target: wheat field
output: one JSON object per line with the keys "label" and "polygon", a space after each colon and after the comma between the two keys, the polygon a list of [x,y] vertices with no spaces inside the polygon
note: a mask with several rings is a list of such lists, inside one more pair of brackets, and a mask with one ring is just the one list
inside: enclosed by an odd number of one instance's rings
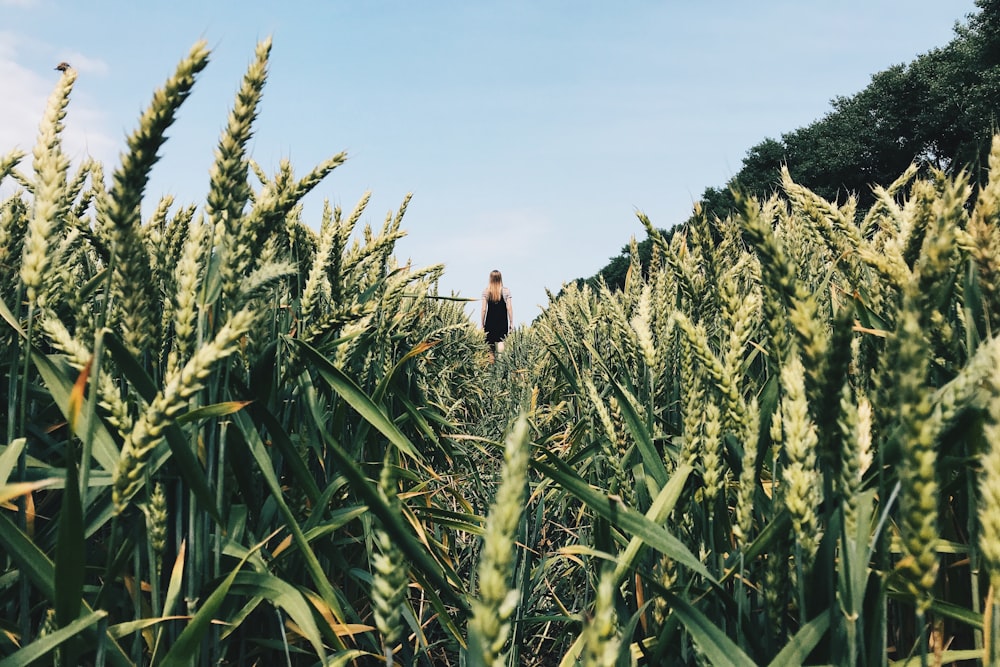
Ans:
{"label": "wheat field", "polygon": [[272,44],[259,43],[218,141],[205,202],[147,201],[144,189],[173,119],[209,60],[206,44],[197,43],[153,96],[112,172],[93,160],[73,165],[60,144],[76,73],[64,71],[48,102],[33,153],[0,156],[0,179],[15,189],[0,205],[0,353],[6,409],[0,416],[0,665],[771,665],[1000,664],[1000,619],[993,593],[1000,584],[1000,274],[1000,139],[994,142],[988,180],[913,168],[877,191],[871,210],[827,202],[780,173],[780,191],[766,201],[738,197],[740,211],[723,221],[698,214],[668,239],[641,213],[638,226],[655,242],[649,266],[633,261],[624,290],[568,286],[531,325],[517,330],[494,365],[462,299],[437,294],[444,267],[400,265],[394,255],[409,197],[378,224],[369,223],[368,193],[348,212],[326,204],[319,220],[304,220],[301,200],[346,161],[339,153],[299,176],[286,161],[269,175],[247,154]]}

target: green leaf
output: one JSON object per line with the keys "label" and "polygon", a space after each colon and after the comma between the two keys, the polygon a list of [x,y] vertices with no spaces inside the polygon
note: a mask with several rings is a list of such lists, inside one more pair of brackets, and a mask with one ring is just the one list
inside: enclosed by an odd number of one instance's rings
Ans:
{"label": "green leaf", "polygon": [[[425,412],[433,414],[432,410],[430,406],[417,406],[411,401],[401,394],[397,394],[393,397],[403,408],[406,413],[413,421],[416,427],[426,440],[440,446],[439,439],[437,435],[425,417]],[[448,423],[452,430],[457,430],[456,425]]]}
{"label": "green leaf", "polygon": [[[985,655],[983,649],[965,649],[963,650],[946,650],[934,656],[934,665],[947,665],[959,662],[966,662],[975,664],[979,664]],[[888,662],[889,667],[921,667],[922,663],[922,659],[920,655],[901,660]]]}
{"label": "green leaf", "polygon": [[0,298],[0,317],[2,317],[22,339],[26,338],[27,334],[22,328],[17,318],[6,304],[7,303]]}
{"label": "green leaf", "polygon": [[201,642],[222,603],[245,561],[241,561],[226,577],[205,601],[174,643],[160,665],[160,667],[188,667],[195,664],[195,658],[200,648]]}
{"label": "green leaf", "polygon": [[[186,550],[186,541],[182,541],[178,550],[171,573],[162,609],[159,611],[163,618],[177,618],[170,616],[180,600],[183,580]],[[163,628],[158,628],[150,662],[151,666],[157,664],[156,659],[163,635]]]}
{"label": "green leaf", "polygon": [[354,381],[322,355],[319,351],[298,339],[292,339],[304,350],[304,356],[312,362],[322,378],[353,408],[402,452],[416,461],[422,461],[419,453],[411,442],[385,414],[379,406],[374,403]]}
{"label": "green leaf", "polygon": [[701,612],[687,602],[673,594],[667,593],[668,604],[674,614],[678,616],[695,643],[713,667],[755,667],[756,663],[734,642],[720,629],[716,626]]}
{"label": "green leaf", "polygon": [[885,336],[887,331],[891,331],[894,327],[890,326],[888,322],[879,315],[870,309],[864,300],[865,296],[861,293],[853,294],[856,316],[860,324],[871,334],[881,336]]}
{"label": "green leaf", "polygon": [[399,372],[405,368],[407,362],[425,352],[436,344],[425,341],[414,346],[411,350],[401,357],[389,371],[382,376],[372,394],[371,399],[376,404],[381,403],[389,387],[392,380]]}
{"label": "green leaf", "polygon": [[437,525],[469,533],[475,535],[484,535],[484,517],[473,514],[443,509],[435,506],[427,506],[415,505],[412,513],[419,518],[429,520]]}
{"label": "green leaf", "polygon": [[[783,510],[771,520],[742,554],[745,564],[750,562],[768,550],[776,540],[784,536],[791,528],[791,519],[787,510]],[[730,555],[726,563],[726,574],[721,578],[724,582],[739,573],[739,561],[741,553],[737,551]]]}
{"label": "green leaf", "polygon": [[[937,615],[955,620],[975,629],[979,629],[983,627],[984,618],[983,614],[975,612],[970,609],[937,599],[933,599],[930,609]],[[886,597],[916,605],[915,597],[910,593],[898,588],[891,583]]]}
{"label": "green leaf", "polygon": [[842,563],[838,570],[838,585],[846,622],[852,624],[864,621],[863,615],[864,607],[864,595],[871,573],[870,563],[871,557],[869,542],[872,529],[876,493],[876,489],[868,489],[860,494],[854,501],[857,512],[854,535],[845,534],[840,551]]}
{"label": "green leaf", "polygon": [[[634,636],[635,631],[639,623],[646,613],[647,608],[653,603],[647,602],[636,610],[629,620],[621,629],[621,637],[629,638]],[[633,663],[630,642],[626,641],[621,641],[619,645],[618,655],[615,663],[615,667],[631,667]]]}
{"label": "green leaf", "polygon": [[620,408],[642,458],[645,470],[655,480],[658,489],[662,489],[667,483],[668,474],[662,458],[655,448],[651,434],[646,424],[640,415],[636,412],[632,396],[627,393],[618,382],[612,379],[610,383]]}
{"label": "green leaf", "polygon": [[186,548],[186,541],[183,541],[178,550],[172,570],[161,613],[165,615],[170,615],[181,598]]}
{"label": "green leaf", "polygon": [[[689,464],[680,464],[652,504],[646,516],[653,524],[661,525],[673,510],[680,496],[686,482],[693,469]],[[615,571],[615,582],[620,583],[631,567],[635,559],[639,554],[645,541],[636,535],[630,541],[626,548],[619,558]]]}
{"label": "green leaf", "polygon": [[0,514],[0,543],[3,547],[4,552],[14,561],[20,571],[20,575],[26,577],[33,585],[39,589],[43,596],[54,604],[55,598],[54,565],[47,555],[43,552],[4,514]]}
{"label": "green leaf", "polygon": [[0,667],[23,667],[41,658],[56,649],[68,640],[72,639],[98,622],[107,615],[107,611],[99,610],[88,614],[51,633],[46,635],[27,645],[0,661]]}
{"label": "green leaf", "polygon": [[55,604],[56,620],[60,627],[64,627],[79,616],[82,599],[85,559],[80,556],[86,552],[84,536],[84,527],[76,460],[76,452],[71,440],[67,445],[67,461],[65,483],[58,523],[57,547],[54,573],[56,596]]}
{"label": "green leaf", "polygon": [[[366,514],[369,509],[365,506],[350,506],[331,511],[325,515],[323,519],[317,526],[307,529],[305,533],[307,541],[312,542],[321,536],[329,534],[339,529],[348,523]],[[315,514],[322,514],[319,511]]]}
{"label": "green leaf", "polygon": [[479,299],[456,296],[447,296],[434,294],[430,295],[420,293],[419,295],[403,294],[406,296],[411,296],[435,300],[470,303],[475,302]]}
{"label": "green leaf", "polygon": [[551,452],[543,450],[552,465],[547,465],[536,460],[532,460],[532,465],[536,470],[560,485],[583,502],[594,511],[620,529],[627,531],[661,553],[686,566],[714,584],[715,580],[698,558],[694,556],[686,546],[659,524],[655,523],[645,516],[626,506],[617,498],[601,493],[593,488],[583,480],[567,465]]}
{"label": "green leaf", "polygon": [[303,635],[313,646],[321,660],[325,661],[326,654],[321,635],[313,614],[312,608],[300,591],[289,583],[272,575],[252,572],[243,572],[238,575],[233,584],[233,589],[243,589],[247,595],[264,597],[273,604],[285,610],[296,624]]}
{"label": "green leaf", "polygon": [[[553,330],[552,334],[561,345],[562,349],[557,349],[553,344],[548,347],[550,359],[557,365],[561,372],[563,377],[570,386],[570,393],[578,395],[583,393],[580,388],[579,381],[580,375],[578,371],[572,350],[557,330]],[[570,369],[567,365],[563,363],[563,359],[569,359],[573,364],[573,369]]]}
{"label": "green leaf", "polygon": [[[108,627],[108,631],[110,635],[117,639],[123,638],[146,629],[154,627],[169,621],[188,620],[192,617],[185,615],[181,616],[177,616],[144,617],[138,620],[119,623]],[[152,659],[149,664],[157,664]]]}
{"label": "green leaf", "polygon": [[356,662],[360,658],[371,657],[377,659],[383,658],[383,656],[374,654],[358,649],[352,649],[336,653],[334,657],[327,663],[327,667],[346,667],[349,665],[360,664]]}
{"label": "green leaf", "polygon": [[321,598],[337,616],[338,621],[343,622],[344,613],[337,596],[324,570],[308,542],[302,529],[284,499],[281,486],[260,436],[255,427],[244,412],[234,414],[234,421],[246,445],[256,461],[263,478],[277,506],[283,517],[296,545],[305,561],[306,566]]}
{"label": "green leaf", "polygon": [[770,664],[770,667],[790,667],[802,665],[827,631],[830,625],[830,616],[832,612],[828,610],[802,626],[795,635],[775,657]]}
{"label": "green leaf", "polygon": [[403,520],[400,514],[388,505],[374,484],[364,474],[357,464],[327,432],[322,433],[331,454],[341,468],[340,472],[348,478],[352,488],[368,506],[381,522],[384,530],[389,534],[400,549],[409,559],[413,568],[423,574],[433,585],[425,591],[430,594],[439,591],[447,597],[464,612],[469,612],[468,601],[455,591],[463,589],[459,581],[449,581],[441,567],[429,554],[425,546],[414,537],[410,528]]}
{"label": "green leaf", "polygon": [[[0,514],[0,545],[11,560],[17,565],[20,575],[25,577],[54,605],[56,600],[55,577],[55,568],[48,556],[43,552],[21,531],[4,514]],[[113,664],[120,667],[131,667],[131,663],[119,645],[108,635],[104,640],[108,657]],[[93,612],[84,601],[83,606],[85,612]],[[10,663],[19,665],[24,663]]]}
{"label": "green leaf", "polygon": [[306,495],[314,506],[319,505],[321,493],[314,477],[310,472],[302,455],[289,436],[283,424],[264,406],[259,403],[253,403],[248,408],[254,421],[264,427],[270,437],[271,443],[282,455],[284,462],[296,484]]}
{"label": "green leaf", "polygon": [[[75,383],[75,375],[71,380],[68,367],[55,361],[59,357],[51,357],[32,349],[31,358],[53,400],[68,422],[71,414],[70,397]],[[76,421],[79,434],[87,433],[92,427],[93,439],[93,456],[105,471],[114,471],[120,455],[116,442],[101,420],[95,414],[82,410]]]}
{"label": "green leaf", "polygon": [[182,424],[192,423],[216,417],[227,416],[240,410],[250,404],[250,401],[228,401],[214,404],[193,409],[181,415],[176,418],[177,423]]}

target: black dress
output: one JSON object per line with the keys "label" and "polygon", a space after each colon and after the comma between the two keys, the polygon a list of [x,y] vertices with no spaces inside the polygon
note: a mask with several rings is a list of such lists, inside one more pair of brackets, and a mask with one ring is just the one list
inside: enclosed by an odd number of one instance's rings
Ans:
{"label": "black dress", "polygon": [[503,340],[508,335],[508,317],[506,299],[506,294],[502,294],[500,300],[495,302],[491,301],[487,298],[487,310],[484,327],[486,334],[486,338],[487,342],[493,345]]}

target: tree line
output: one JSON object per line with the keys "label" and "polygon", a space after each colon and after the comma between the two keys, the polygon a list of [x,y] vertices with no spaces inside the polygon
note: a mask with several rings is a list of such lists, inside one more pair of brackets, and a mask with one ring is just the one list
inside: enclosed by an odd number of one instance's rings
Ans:
{"label": "tree line", "polygon": [[[767,138],[746,151],[740,171],[721,188],[709,187],[702,194],[694,215],[703,214],[710,220],[726,218],[736,207],[736,193],[765,199],[778,190],[780,168],[786,165],[793,180],[829,200],[843,203],[852,195],[863,212],[874,202],[872,185],[887,185],[914,163],[924,172],[934,168],[950,174],[963,169],[970,173],[974,183],[985,177],[991,137],[998,130],[997,111],[1000,106],[1000,0],[976,0],[977,11],[955,26],[955,36],[946,46],[934,49],[905,64],[896,65],[873,75],[869,85],[853,96],[833,98],[830,112],[811,124],[783,134],[779,139]],[[633,252],[637,250],[642,267],[648,264],[652,243],[647,239],[626,247],[595,275],[575,282],[596,285],[603,279],[612,290],[623,287]],[[662,232],[669,237],[685,226],[678,225]]]}

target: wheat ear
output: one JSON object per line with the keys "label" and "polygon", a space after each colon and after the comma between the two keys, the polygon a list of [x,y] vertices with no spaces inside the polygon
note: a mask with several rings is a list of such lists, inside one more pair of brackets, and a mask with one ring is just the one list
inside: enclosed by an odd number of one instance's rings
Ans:
{"label": "wheat ear", "polygon": [[125,442],[112,480],[114,505],[117,512],[123,511],[134,493],[141,487],[148,461],[155,448],[164,439],[164,430],[184,409],[192,396],[203,387],[214,366],[237,350],[239,341],[251,328],[256,318],[253,312],[244,310],[238,312],[219,330],[214,339],[201,347],[181,370],[168,377],[165,387],[159,391],[136,422]]}
{"label": "wheat ear", "polygon": [[76,76],[75,70],[67,68],[49,98],[40,128],[38,140],[33,151],[33,165],[37,180],[34,185],[34,211],[30,218],[24,246],[20,273],[29,303],[45,306],[42,290],[44,275],[49,262],[49,249],[69,206],[66,196],[69,159],[61,149],[61,134],[69,98]]}
{"label": "wheat ear", "polygon": [[472,603],[473,615],[469,623],[470,655],[475,664],[497,667],[504,665],[503,649],[511,630],[511,619],[520,601],[517,589],[511,589],[508,582],[512,579],[515,559],[515,539],[526,496],[529,456],[527,419],[522,415],[507,436],[502,479],[487,519],[482,555],[478,569],[480,588],[479,598]]}

